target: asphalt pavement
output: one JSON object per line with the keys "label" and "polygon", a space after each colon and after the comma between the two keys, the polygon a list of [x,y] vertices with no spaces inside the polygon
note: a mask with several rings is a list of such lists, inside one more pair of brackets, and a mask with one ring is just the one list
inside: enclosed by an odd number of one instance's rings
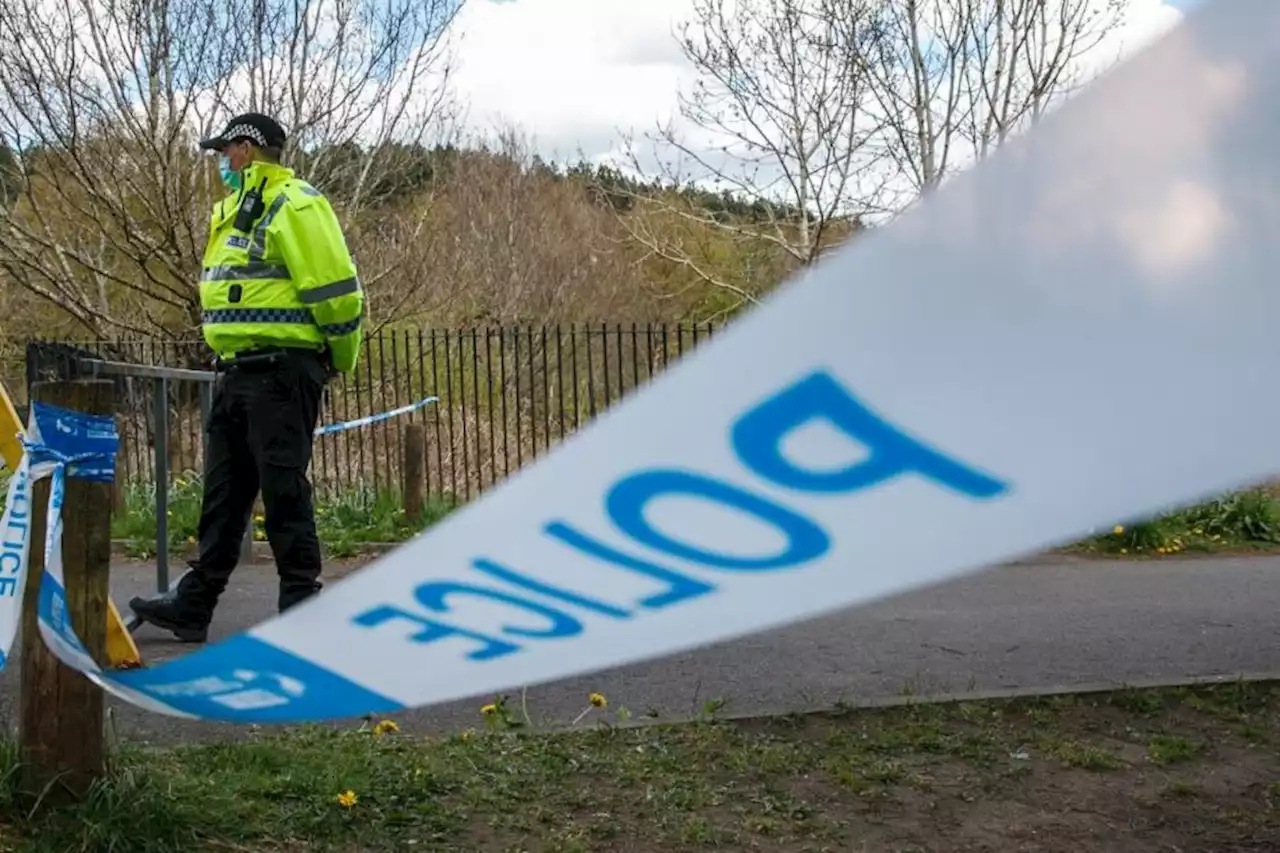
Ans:
{"label": "asphalt pavement", "polygon": [[[590,691],[605,693],[612,709],[624,705],[636,719],[675,720],[692,717],[713,702],[722,714],[777,713],[886,702],[898,698],[1181,681],[1216,676],[1280,674],[1280,557],[1166,559],[1155,561],[1044,560],[990,569],[963,579],[784,628],[682,654],[528,689],[524,702],[538,725],[565,725],[586,707]],[[248,727],[172,719],[109,699],[115,738],[158,744],[239,738]],[[273,566],[242,566],[218,609],[212,640],[236,633],[272,615],[276,596]],[[395,714],[404,732],[444,733],[481,725],[480,707],[489,696]],[[154,565],[123,563],[113,567],[113,597],[123,612],[131,596],[155,591]],[[192,651],[149,625],[135,635],[149,664]],[[17,713],[18,656],[15,648],[14,666],[0,674],[0,718],[12,725]],[[518,710],[521,699],[517,690],[510,703]]]}

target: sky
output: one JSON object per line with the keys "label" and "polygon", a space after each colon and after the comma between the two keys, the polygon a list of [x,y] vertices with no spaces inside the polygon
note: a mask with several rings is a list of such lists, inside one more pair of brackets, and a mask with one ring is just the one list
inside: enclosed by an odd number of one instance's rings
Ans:
{"label": "sky", "polygon": [[[518,124],[539,153],[549,159],[576,160],[579,151],[592,161],[620,154],[620,130],[643,134],[676,114],[678,92],[694,80],[674,38],[675,25],[690,14],[690,0],[469,0],[460,14],[456,90],[468,107],[467,129],[483,133],[506,124]],[[1203,0],[1129,0],[1129,19],[1107,47],[1129,50],[1142,46],[1181,20],[1182,14]]]}

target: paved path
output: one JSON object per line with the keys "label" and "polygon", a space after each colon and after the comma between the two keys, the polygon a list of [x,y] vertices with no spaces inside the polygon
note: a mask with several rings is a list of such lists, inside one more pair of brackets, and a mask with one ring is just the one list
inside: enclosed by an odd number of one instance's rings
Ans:
{"label": "paved path", "polygon": [[[612,706],[625,706],[638,717],[652,710],[665,720],[693,715],[709,700],[723,700],[723,714],[793,711],[883,700],[909,692],[919,694],[1118,683],[1280,671],[1280,556],[1226,559],[1175,559],[1134,563],[1079,561],[1044,562],[992,569],[957,582],[714,647],[530,689],[526,701],[535,721],[563,724],[578,714],[593,689],[606,693]],[[214,638],[245,629],[270,615],[275,602],[275,573],[271,567],[250,566],[240,569],[218,612]],[[172,720],[113,702],[116,732],[121,739],[156,743],[235,738],[244,727]],[[458,730],[481,723],[478,708],[487,697],[398,714],[403,730],[425,732]],[[126,563],[114,569],[113,594],[121,609],[132,595],[154,591],[154,567]],[[144,656],[151,662],[191,651],[147,625],[136,636]],[[14,720],[17,668],[0,673],[0,716]]]}

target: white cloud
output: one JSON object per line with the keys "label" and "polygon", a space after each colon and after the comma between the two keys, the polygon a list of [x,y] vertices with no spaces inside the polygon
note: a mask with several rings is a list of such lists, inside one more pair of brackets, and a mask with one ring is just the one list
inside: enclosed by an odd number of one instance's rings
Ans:
{"label": "white cloud", "polygon": [[[470,109],[469,126],[478,131],[492,130],[496,123],[513,122],[532,135],[543,156],[574,159],[579,147],[588,158],[596,159],[617,148],[618,129],[644,132],[677,114],[677,93],[693,81],[692,70],[682,58],[674,33],[677,22],[692,17],[692,0],[467,0],[457,23],[461,31],[455,89]],[[1181,20],[1181,12],[1164,0],[1128,0],[1127,21],[1090,54],[1086,71],[1098,71],[1120,56],[1150,42]]]}
{"label": "white cloud", "polygon": [[580,146],[587,156],[602,154],[613,146],[619,129],[646,130],[676,113],[676,93],[689,74],[674,37],[676,22],[689,14],[691,0],[468,0],[459,16],[458,65],[453,83],[458,96],[469,106],[469,124],[478,131],[490,130],[496,123],[515,123],[534,136],[542,154],[573,158]]}

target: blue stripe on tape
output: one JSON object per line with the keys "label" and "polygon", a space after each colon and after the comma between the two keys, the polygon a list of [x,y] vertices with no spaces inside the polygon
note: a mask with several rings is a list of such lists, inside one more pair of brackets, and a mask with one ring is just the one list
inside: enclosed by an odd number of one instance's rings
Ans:
{"label": "blue stripe on tape", "polygon": [[188,656],[164,663],[163,667],[107,674],[110,680],[147,695],[174,708],[202,718],[242,723],[256,722],[273,723],[310,721],[398,711],[402,704],[367,689],[313,663],[244,633]]}
{"label": "blue stripe on tape", "polygon": [[52,628],[64,642],[74,650],[87,656],[88,653],[70,622],[67,610],[65,588],[47,571],[42,574],[39,590],[38,607],[38,619]]}
{"label": "blue stripe on tape", "polygon": [[317,436],[332,434],[369,425],[420,409],[439,400],[438,396],[429,396],[414,403],[384,412],[347,421],[323,426],[316,429],[313,434]]}

